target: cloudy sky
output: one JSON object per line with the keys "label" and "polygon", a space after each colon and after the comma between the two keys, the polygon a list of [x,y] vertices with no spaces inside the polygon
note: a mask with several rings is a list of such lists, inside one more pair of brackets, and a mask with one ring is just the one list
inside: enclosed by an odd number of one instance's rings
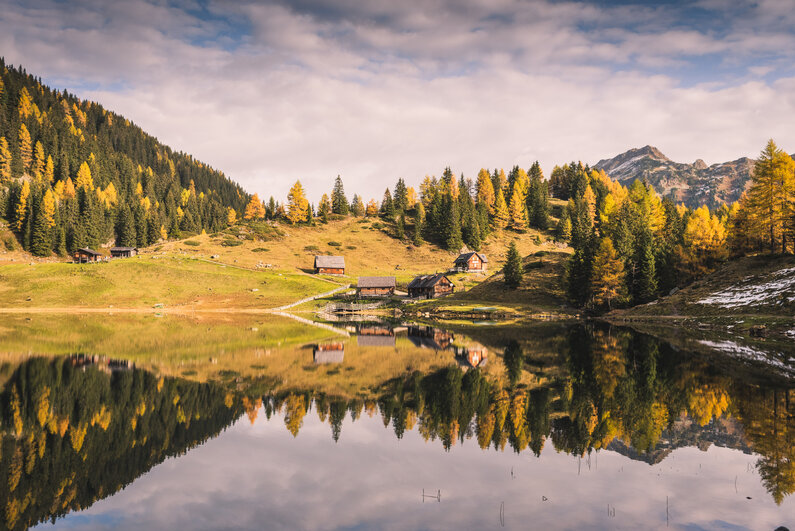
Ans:
{"label": "cloudy sky", "polygon": [[290,184],[300,178],[316,201],[341,173],[349,196],[358,191],[367,197],[378,197],[401,176],[414,186],[427,174],[439,175],[445,165],[473,177],[480,167],[528,166],[537,158],[548,175],[554,165],[575,159],[591,163],[646,144],[655,145],[675,161],[690,162],[701,157],[709,164],[757,154],[770,136],[791,153],[795,148],[795,15],[790,0],[697,0],[690,2],[463,0],[309,0],[287,1],[161,0],[3,0],[0,10],[0,52],[10,64],[21,64],[53,87],[66,89],[123,114],[175,149],[186,151],[222,170],[250,191],[283,198]]}

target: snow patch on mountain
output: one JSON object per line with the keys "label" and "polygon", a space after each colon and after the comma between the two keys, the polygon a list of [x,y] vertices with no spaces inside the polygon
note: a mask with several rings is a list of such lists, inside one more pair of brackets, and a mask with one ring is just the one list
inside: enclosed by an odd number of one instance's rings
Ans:
{"label": "snow patch on mountain", "polygon": [[727,340],[719,341],[699,340],[700,344],[712,348],[737,359],[760,363],[773,367],[788,375],[795,375],[795,368],[784,362],[774,357],[769,353],[749,346],[739,344],[733,341]]}

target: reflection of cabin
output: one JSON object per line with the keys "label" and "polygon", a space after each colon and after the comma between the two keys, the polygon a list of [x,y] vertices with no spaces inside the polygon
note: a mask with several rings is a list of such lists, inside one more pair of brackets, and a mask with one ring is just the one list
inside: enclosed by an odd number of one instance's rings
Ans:
{"label": "reflection of cabin", "polygon": [[314,256],[314,270],[315,274],[322,274],[345,275],[345,261],[343,256],[319,256]]}
{"label": "reflection of cabin", "polygon": [[392,296],[394,293],[396,285],[395,277],[359,277],[356,290],[357,297],[361,297],[382,298]]}
{"label": "reflection of cabin", "polygon": [[487,364],[487,349],[481,345],[477,344],[473,344],[465,347],[455,347],[456,354],[456,358],[460,366],[466,368],[470,367],[474,368],[483,367]]}
{"label": "reflection of cabin", "polygon": [[342,363],[344,356],[344,343],[328,343],[326,344],[319,344],[314,347],[313,352],[314,363],[318,364],[335,363]]}
{"label": "reflection of cabin", "polygon": [[396,343],[396,339],[394,335],[357,335],[357,345],[367,347],[395,347]]}
{"label": "reflection of cabin", "polygon": [[415,277],[407,287],[408,295],[411,298],[434,298],[454,293],[454,285],[445,274],[435,274],[433,275],[422,275]]}
{"label": "reflection of cabin", "polygon": [[407,329],[407,337],[415,346],[423,348],[428,348],[436,350],[444,350],[450,347],[454,338],[454,333],[428,326],[410,325]]}
{"label": "reflection of cabin", "polygon": [[394,347],[396,343],[395,334],[394,330],[390,326],[377,324],[362,324],[358,326],[357,345],[362,346],[374,347],[387,346]]}
{"label": "reflection of cabin", "polygon": [[114,247],[110,249],[111,256],[115,258],[129,258],[134,256],[138,254],[138,249],[134,247]]}
{"label": "reflection of cabin", "polygon": [[101,254],[91,249],[87,248],[79,248],[74,252],[73,257],[75,263],[87,263],[96,262],[101,259]]}
{"label": "reflection of cabin", "polygon": [[454,263],[454,270],[458,272],[487,272],[488,261],[487,257],[483,254],[475,252],[469,252],[460,254]]}

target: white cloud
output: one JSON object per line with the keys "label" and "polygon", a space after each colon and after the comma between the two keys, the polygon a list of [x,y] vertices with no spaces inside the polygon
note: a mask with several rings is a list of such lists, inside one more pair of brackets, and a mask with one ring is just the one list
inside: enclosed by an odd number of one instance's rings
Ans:
{"label": "white cloud", "polygon": [[[569,2],[469,1],[454,8],[446,1],[423,2],[422,9],[398,2],[351,2],[277,4],[214,2],[203,17],[197,5],[188,9],[134,0],[110,3],[86,1],[68,5],[43,0],[30,6],[9,5],[0,14],[0,47],[7,60],[123,114],[176,149],[187,151],[225,172],[252,192],[283,198],[294,179],[302,179],[315,202],[341,173],[350,197],[355,191],[376,199],[401,176],[414,185],[426,174],[439,174],[445,165],[473,177],[481,166],[527,165],[538,158],[548,174],[554,164],[576,159],[592,162],[644,144],[654,144],[674,160],[718,162],[756,153],[771,135],[784,147],[795,145],[795,133],[788,126],[795,114],[790,78],[766,84],[747,76],[768,74],[772,65],[790,64],[795,46],[791,32],[779,30],[777,3],[765,1],[725,27],[700,29],[681,24],[674,8],[605,7]],[[714,70],[745,64],[737,81],[714,74],[709,83],[695,84],[679,77],[693,58],[716,55]],[[777,50],[770,61],[758,58]]]}

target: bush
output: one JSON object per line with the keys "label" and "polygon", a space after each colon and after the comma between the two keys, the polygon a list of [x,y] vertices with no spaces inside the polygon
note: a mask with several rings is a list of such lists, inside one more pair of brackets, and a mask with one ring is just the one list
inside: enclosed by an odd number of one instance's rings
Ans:
{"label": "bush", "polygon": [[262,247],[258,247],[253,249],[252,248],[252,252],[269,252],[270,250],[270,249]]}
{"label": "bush", "polygon": [[354,250],[358,248],[356,246],[348,245],[347,247],[346,245],[346,249],[350,250]]}
{"label": "bush", "polygon": [[307,245],[309,246],[305,246],[303,250],[308,252],[312,252],[319,251],[319,247],[315,245]]}
{"label": "bush", "polygon": [[335,241],[331,241],[327,242],[327,245],[334,247],[340,247],[343,245],[339,242]]}
{"label": "bush", "polygon": [[237,239],[231,238],[227,238],[221,242],[221,245],[227,247],[232,247],[239,246],[243,244],[243,242]]}
{"label": "bush", "polygon": [[200,242],[193,240],[188,240],[183,242],[184,244],[185,245],[192,246],[196,247],[201,245]]}
{"label": "bush", "polygon": [[538,257],[542,257],[547,255],[549,253],[546,251],[536,251],[538,252],[534,253],[534,256]]}
{"label": "bush", "polygon": [[12,236],[11,235],[7,235],[3,237],[3,243],[7,251],[13,251],[16,249],[17,245],[16,239]]}
{"label": "bush", "polygon": [[383,226],[380,222],[374,222],[371,226],[371,228],[376,230],[380,230]]}

